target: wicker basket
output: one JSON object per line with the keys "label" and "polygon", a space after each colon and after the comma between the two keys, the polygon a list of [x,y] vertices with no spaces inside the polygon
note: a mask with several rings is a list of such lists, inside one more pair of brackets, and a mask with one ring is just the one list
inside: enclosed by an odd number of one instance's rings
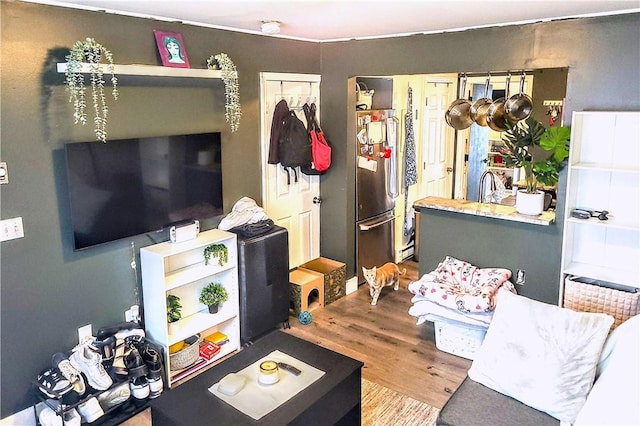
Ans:
{"label": "wicker basket", "polygon": [[629,318],[640,313],[640,293],[615,289],[607,287],[608,283],[575,276],[567,276],[565,280],[563,306],[576,311],[603,313],[613,316],[615,319],[612,329],[616,327]]}
{"label": "wicker basket", "polygon": [[185,348],[177,352],[170,355],[170,370],[179,370],[184,369],[188,367],[198,360],[199,356],[199,348],[201,340],[200,336],[197,341]]}

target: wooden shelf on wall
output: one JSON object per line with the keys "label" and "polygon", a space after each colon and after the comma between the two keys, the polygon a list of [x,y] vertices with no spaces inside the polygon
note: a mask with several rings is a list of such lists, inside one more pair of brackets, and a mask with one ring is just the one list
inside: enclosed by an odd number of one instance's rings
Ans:
{"label": "wooden shelf on wall", "polygon": [[[114,74],[117,76],[133,76],[156,77],[186,78],[207,79],[222,79],[222,74],[220,70],[181,68],[147,65],[124,65],[114,64]],[[66,73],[68,63],[64,63],[57,63],[57,69],[58,73]],[[91,73],[92,64],[84,63],[81,69],[81,73]],[[105,74],[109,74],[110,72],[108,64],[99,64]]]}
{"label": "wooden shelf on wall", "polygon": [[[207,87],[218,86],[218,82],[222,83],[222,71],[218,70],[183,68],[177,68],[160,66],[135,64],[129,65],[114,64],[114,74],[118,79],[118,85],[151,86],[163,86],[167,85],[185,87]],[[105,81],[110,85],[110,74],[109,65],[102,63],[100,66],[104,74]],[[56,63],[56,70],[58,74],[65,74],[67,67],[67,62]],[[90,73],[92,64],[84,63],[81,69],[82,73]]]}

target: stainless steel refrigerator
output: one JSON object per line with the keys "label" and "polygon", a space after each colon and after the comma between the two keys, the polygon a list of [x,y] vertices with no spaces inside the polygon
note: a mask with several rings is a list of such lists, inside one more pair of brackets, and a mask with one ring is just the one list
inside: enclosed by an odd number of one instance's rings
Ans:
{"label": "stainless steel refrigerator", "polygon": [[395,261],[394,248],[394,232],[395,224],[394,215],[395,199],[399,193],[398,164],[399,123],[394,110],[367,110],[356,112],[356,193],[356,252],[358,283],[364,283],[362,267],[369,268]]}

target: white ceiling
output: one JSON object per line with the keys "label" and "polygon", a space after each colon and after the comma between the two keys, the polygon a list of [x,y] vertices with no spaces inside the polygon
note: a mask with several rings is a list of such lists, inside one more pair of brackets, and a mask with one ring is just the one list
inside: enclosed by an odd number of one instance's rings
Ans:
{"label": "white ceiling", "polygon": [[259,34],[262,22],[273,20],[281,22],[280,37],[317,41],[329,41],[380,37],[420,33],[432,33],[482,27],[560,19],[582,16],[607,15],[640,11],[640,0],[446,0],[252,0],[71,0],[67,1],[25,0],[42,3],[166,20]]}

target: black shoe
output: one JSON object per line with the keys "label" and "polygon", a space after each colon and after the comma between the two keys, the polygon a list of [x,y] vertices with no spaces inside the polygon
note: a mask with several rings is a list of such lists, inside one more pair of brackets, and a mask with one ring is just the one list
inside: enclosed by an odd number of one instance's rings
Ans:
{"label": "black shoe", "polygon": [[161,354],[149,343],[145,343],[139,347],[139,352],[148,368],[148,377],[155,379],[162,377],[162,369],[163,365],[162,358]]}
{"label": "black shoe", "polygon": [[140,355],[136,347],[134,345],[131,349],[128,355],[126,355],[124,359],[125,363],[128,373],[129,379],[132,380],[140,377],[147,376],[148,372],[148,368],[144,361]]}

